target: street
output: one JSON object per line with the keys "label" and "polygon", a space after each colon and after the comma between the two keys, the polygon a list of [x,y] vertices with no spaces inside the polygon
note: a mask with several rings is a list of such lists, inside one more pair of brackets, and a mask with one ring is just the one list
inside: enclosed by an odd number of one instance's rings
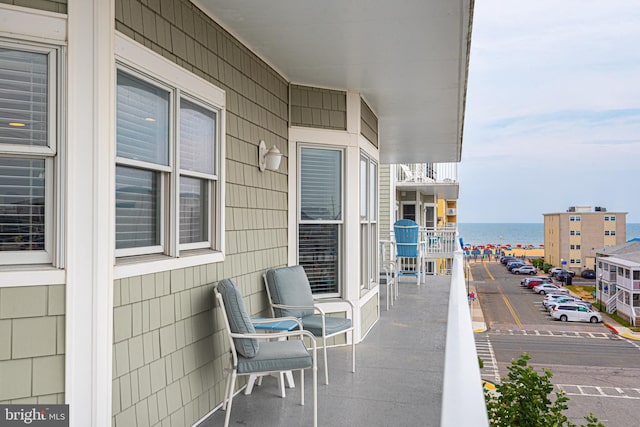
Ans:
{"label": "street", "polygon": [[575,322],[560,322],[551,318],[543,308],[542,301],[543,297],[519,285],[523,276],[510,274],[501,263],[474,263],[470,264],[472,277],[487,326],[487,332],[476,333],[476,344],[479,356],[483,359],[486,368],[482,369],[482,378],[494,383],[508,374],[507,368],[513,359],[526,351],[531,357],[529,364],[537,370],[548,368],[554,375],[552,379],[558,390],[564,390],[570,399],[566,415],[579,426],[583,421],[583,417],[591,412],[606,426],[624,426],[637,423],[640,418],[640,368],[636,367],[640,352],[640,343],[615,335],[602,324],[594,324]]}

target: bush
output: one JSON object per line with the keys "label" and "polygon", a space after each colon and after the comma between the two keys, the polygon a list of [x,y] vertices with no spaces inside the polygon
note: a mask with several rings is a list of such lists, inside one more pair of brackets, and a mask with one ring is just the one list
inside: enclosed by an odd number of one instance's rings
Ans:
{"label": "bush", "polygon": [[543,266],[543,271],[546,273],[548,273],[551,268],[553,268],[553,265],[552,265],[548,263],[544,263]]}
{"label": "bush", "polygon": [[[533,427],[564,426],[571,427],[576,426],[563,413],[568,407],[567,403],[569,399],[564,392],[554,392],[554,387],[551,382],[552,374],[548,369],[544,369],[542,375],[535,372],[527,363],[530,357],[527,353],[523,353],[518,360],[513,359],[507,376],[500,384],[496,385],[496,391],[492,392],[485,389],[485,398],[491,427],[503,427],[524,426]],[[587,423],[584,427],[605,427],[590,413],[585,419]],[[554,393],[554,400],[549,396]]]}

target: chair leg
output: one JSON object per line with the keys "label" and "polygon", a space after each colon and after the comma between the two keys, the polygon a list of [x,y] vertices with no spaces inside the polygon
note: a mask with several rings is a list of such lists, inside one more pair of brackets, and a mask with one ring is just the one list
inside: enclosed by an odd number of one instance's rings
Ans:
{"label": "chair leg", "polygon": [[232,406],[233,394],[233,389],[235,388],[236,374],[235,368],[230,375],[231,378],[228,397],[228,404],[226,410],[224,427],[228,427],[229,426],[230,416]]}
{"label": "chair leg", "polygon": [[301,369],[300,371],[300,375],[301,395],[301,404],[303,407],[305,403],[305,399],[304,378],[304,369]]}
{"label": "chair leg", "polygon": [[326,338],[323,333],[323,338],[322,336],[323,342],[324,364],[325,374],[325,384],[328,384],[328,368],[327,349]]}
{"label": "chair leg", "polygon": [[228,398],[230,394],[230,384],[232,373],[232,371],[229,371],[226,378],[225,387],[225,392],[222,409],[226,411],[227,406]]}
{"label": "chair leg", "polygon": [[317,367],[314,358],[314,364],[312,369],[313,373],[313,427],[317,427],[318,422],[317,417],[318,419],[317,400]]}
{"label": "chair leg", "polygon": [[352,337],[352,372],[355,373],[356,371],[356,358],[355,339],[355,329],[352,329],[351,333]]}

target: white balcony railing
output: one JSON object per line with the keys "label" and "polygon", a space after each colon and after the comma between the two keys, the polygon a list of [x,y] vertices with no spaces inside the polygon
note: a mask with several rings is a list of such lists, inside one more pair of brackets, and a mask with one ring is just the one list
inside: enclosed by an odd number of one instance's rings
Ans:
{"label": "white balcony railing", "polygon": [[448,258],[452,257],[457,247],[456,242],[457,229],[426,229],[424,228],[420,230],[420,241],[423,242],[423,253],[426,258]]}
{"label": "white balcony railing", "polygon": [[454,257],[450,292],[446,342],[441,421],[440,425],[444,427],[475,426],[482,427],[489,426],[488,416],[482,388],[482,384],[474,338],[465,282],[463,253],[458,244]]}
{"label": "white balcony railing", "polygon": [[417,164],[398,164],[396,168],[396,181],[399,183],[458,183],[458,176],[457,172],[458,168],[458,163],[419,163]]}

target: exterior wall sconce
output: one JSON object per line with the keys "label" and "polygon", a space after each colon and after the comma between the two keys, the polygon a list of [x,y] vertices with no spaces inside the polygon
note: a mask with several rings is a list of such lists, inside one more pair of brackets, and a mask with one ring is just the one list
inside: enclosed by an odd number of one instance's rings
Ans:
{"label": "exterior wall sconce", "polygon": [[273,171],[277,171],[280,165],[282,155],[278,149],[275,145],[267,151],[265,140],[261,140],[259,144],[259,168],[262,173],[265,169]]}

